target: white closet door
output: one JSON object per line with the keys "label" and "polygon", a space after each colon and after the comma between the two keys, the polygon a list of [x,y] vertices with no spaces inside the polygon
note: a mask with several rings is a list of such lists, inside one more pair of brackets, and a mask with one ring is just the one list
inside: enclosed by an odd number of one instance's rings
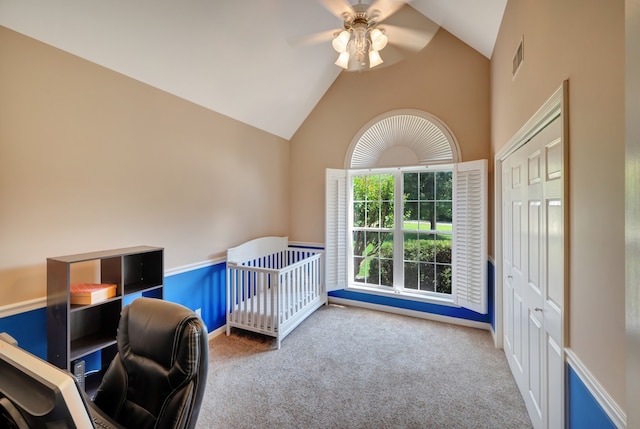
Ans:
{"label": "white closet door", "polygon": [[524,261],[523,248],[522,226],[523,222],[523,188],[525,169],[522,157],[517,151],[502,163],[503,179],[503,281],[504,326],[504,348],[514,377],[519,386],[524,385],[526,381],[528,362],[528,357],[524,340],[526,336],[524,330],[524,295],[523,286],[525,276],[523,272]]}
{"label": "white closet door", "polygon": [[505,352],[535,428],[549,428],[562,427],[562,404],[564,379],[562,343],[562,313],[564,294],[564,240],[563,153],[561,135],[561,121],[558,117],[537,134],[525,145],[516,151],[502,163],[503,179],[503,277],[505,327],[504,338]]}

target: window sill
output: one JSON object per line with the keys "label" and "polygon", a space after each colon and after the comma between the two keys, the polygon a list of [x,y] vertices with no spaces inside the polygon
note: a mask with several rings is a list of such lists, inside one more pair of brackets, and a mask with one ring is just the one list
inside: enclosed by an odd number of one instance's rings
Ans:
{"label": "window sill", "polygon": [[452,297],[420,294],[408,292],[401,292],[389,290],[388,291],[372,287],[351,284],[344,290],[354,292],[358,292],[387,297],[433,304],[458,308],[462,308],[459,305],[455,304]]}

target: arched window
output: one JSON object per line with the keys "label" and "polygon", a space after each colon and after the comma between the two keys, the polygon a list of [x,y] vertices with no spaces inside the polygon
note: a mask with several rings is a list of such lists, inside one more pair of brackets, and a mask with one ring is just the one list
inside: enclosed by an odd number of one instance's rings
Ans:
{"label": "arched window", "polygon": [[416,110],[395,110],[376,117],[363,126],[353,139],[345,157],[345,170],[327,170],[326,229],[326,282],[329,290],[347,288],[364,292],[387,293],[416,299],[450,301],[486,314],[487,310],[486,281],[486,160],[461,164],[459,146],[451,130],[435,116]]}
{"label": "arched window", "polygon": [[461,161],[459,145],[450,129],[438,118],[426,112],[406,109],[388,112],[373,119],[361,128],[352,141],[345,159],[345,168],[352,169],[409,166],[443,164],[449,164]]}

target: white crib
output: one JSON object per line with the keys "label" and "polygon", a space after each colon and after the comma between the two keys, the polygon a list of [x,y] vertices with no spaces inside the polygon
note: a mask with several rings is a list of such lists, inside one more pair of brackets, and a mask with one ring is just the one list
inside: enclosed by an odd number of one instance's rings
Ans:
{"label": "white crib", "polygon": [[227,250],[227,288],[226,331],[228,336],[232,327],[243,329],[275,337],[279,349],[282,341],[288,334],[318,308],[328,300],[324,283],[323,252],[321,251],[288,246],[288,237],[262,237]]}

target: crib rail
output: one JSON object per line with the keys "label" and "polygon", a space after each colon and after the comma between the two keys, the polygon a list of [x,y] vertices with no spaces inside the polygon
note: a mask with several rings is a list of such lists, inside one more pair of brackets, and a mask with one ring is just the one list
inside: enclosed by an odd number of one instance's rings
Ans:
{"label": "crib rail", "polygon": [[227,328],[238,327],[260,333],[277,337],[279,348],[281,336],[286,335],[285,329],[290,331],[289,325],[295,327],[297,317],[305,317],[304,310],[312,304],[325,300],[323,260],[321,252],[305,249],[288,248],[282,251],[243,262],[227,261]]}

